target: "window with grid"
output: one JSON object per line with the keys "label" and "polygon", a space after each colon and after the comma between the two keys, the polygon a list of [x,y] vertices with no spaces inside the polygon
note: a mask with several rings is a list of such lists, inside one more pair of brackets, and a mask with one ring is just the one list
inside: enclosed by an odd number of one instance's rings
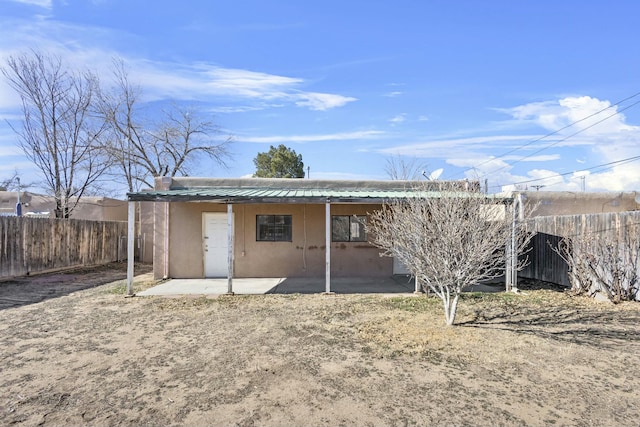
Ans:
{"label": "window with grid", "polygon": [[365,228],[367,217],[364,215],[336,215],[332,217],[332,241],[337,242],[362,242],[367,241],[367,237]]}
{"label": "window with grid", "polygon": [[292,215],[256,215],[256,241],[292,241]]}

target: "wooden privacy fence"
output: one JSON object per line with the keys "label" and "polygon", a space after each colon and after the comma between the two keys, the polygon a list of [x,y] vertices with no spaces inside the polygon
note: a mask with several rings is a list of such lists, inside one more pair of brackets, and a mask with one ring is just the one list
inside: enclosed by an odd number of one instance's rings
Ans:
{"label": "wooden privacy fence", "polygon": [[564,236],[579,238],[580,236],[592,233],[609,234],[613,236],[617,235],[619,228],[634,224],[640,224],[640,211],[631,211],[627,212],[536,217],[530,219],[531,230],[537,233],[531,241],[527,255],[530,264],[518,273],[520,277],[546,281],[570,287],[567,264],[552,248],[557,247],[559,241]]}
{"label": "wooden privacy fence", "polygon": [[127,235],[127,223],[123,221],[100,221],[2,216],[0,220],[0,277],[20,276],[43,271],[79,266],[104,264],[124,259],[126,255],[126,245],[123,246],[121,237]]}

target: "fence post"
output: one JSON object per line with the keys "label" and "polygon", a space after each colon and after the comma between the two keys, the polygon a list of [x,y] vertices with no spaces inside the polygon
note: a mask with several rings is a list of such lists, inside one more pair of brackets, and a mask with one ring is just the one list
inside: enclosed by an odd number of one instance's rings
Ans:
{"label": "fence post", "polygon": [[134,271],[134,244],[135,222],[135,203],[130,201],[128,203],[128,222],[127,220],[128,227],[127,240],[128,238],[127,251],[127,295],[132,297],[133,293],[132,286]]}

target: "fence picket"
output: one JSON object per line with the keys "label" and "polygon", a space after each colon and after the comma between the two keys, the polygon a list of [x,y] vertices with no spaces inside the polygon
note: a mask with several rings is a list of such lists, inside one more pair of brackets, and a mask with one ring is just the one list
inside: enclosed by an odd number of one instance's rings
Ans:
{"label": "fence picket", "polygon": [[127,234],[127,223],[123,221],[100,221],[0,216],[0,277],[18,276],[45,271],[78,266],[103,264],[119,260],[119,239]]}
{"label": "fence picket", "polygon": [[629,211],[612,213],[535,217],[530,219],[531,230],[537,233],[530,243],[529,258],[530,263],[519,273],[520,277],[550,282],[570,287],[567,264],[552,248],[560,240],[561,236],[574,235],[584,235],[590,233],[602,233],[615,235],[620,232],[619,227],[625,225],[636,225],[640,223],[640,211]]}

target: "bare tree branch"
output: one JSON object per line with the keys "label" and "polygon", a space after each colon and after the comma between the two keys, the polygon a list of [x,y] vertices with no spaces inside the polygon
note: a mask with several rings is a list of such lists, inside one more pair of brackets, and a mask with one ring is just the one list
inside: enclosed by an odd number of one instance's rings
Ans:
{"label": "bare tree branch", "polygon": [[616,224],[615,230],[594,230],[589,232],[570,230],[567,236],[563,237],[553,249],[557,253],[564,259],[568,266],[572,290],[575,294],[586,294],[593,295],[598,292],[603,293],[607,299],[615,303],[634,300],[640,295],[640,224]]}
{"label": "bare tree branch", "polygon": [[153,187],[153,177],[166,176],[187,175],[196,161],[212,160],[215,166],[226,167],[226,161],[231,157],[230,148],[233,138],[228,136],[221,141],[217,139],[221,133],[218,127],[191,108],[184,108],[174,105],[162,111],[160,119],[154,123],[146,119],[141,100],[142,88],[130,81],[129,73],[123,60],[115,59],[113,65],[115,85],[110,91],[101,93],[100,111],[110,125],[110,140],[106,147],[117,166],[117,174],[125,176],[129,191],[137,191],[144,186]]}
{"label": "bare tree branch", "polygon": [[6,67],[2,67],[2,72],[9,84],[20,96],[22,101],[23,121],[21,129],[10,125],[19,137],[19,145],[27,156],[42,172],[47,189],[53,194],[56,202],[55,214],[57,218],[68,218],[84,193],[97,183],[109,165],[101,155],[99,140],[104,132],[104,122],[92,115],[98,89],[98,78],[89,71],[79,73],[73,72],[64,67],[60,58],[43,54],[37,51],[31,53],[8,58]]}
{"label": "bare tree branch", "polygon": [[[384,250],[383,255],[394,257],[407,267],[424,288],[432,291],[443,301],[446,325],[454,323],[459,296],[462,291],[477,283],[503,275],[505,270],[505,245],[511,239],[512,225],[511,217],[503,200],[486,196],[478,192],[452,192],[445,189],[452,187],[443,183],[441,192],[426,191],[434,186],[432,181],[429,188],[425,185],[414,198],[399,200],[386,204],[380,210],[373,213],[368,227],[371,232],[373,244]],[[529,238],[521,222],[516,227],[516,253],[522,253]]]}
{"label": "bare tree branch", "polygon": [[423,178],[423,174],[426,174],[427,166],[426,164],[421,162],[416,158],[408,159],[399,155],[392,155],[387,158],[385,167],[385,171],[391,180],[419,180]]}

